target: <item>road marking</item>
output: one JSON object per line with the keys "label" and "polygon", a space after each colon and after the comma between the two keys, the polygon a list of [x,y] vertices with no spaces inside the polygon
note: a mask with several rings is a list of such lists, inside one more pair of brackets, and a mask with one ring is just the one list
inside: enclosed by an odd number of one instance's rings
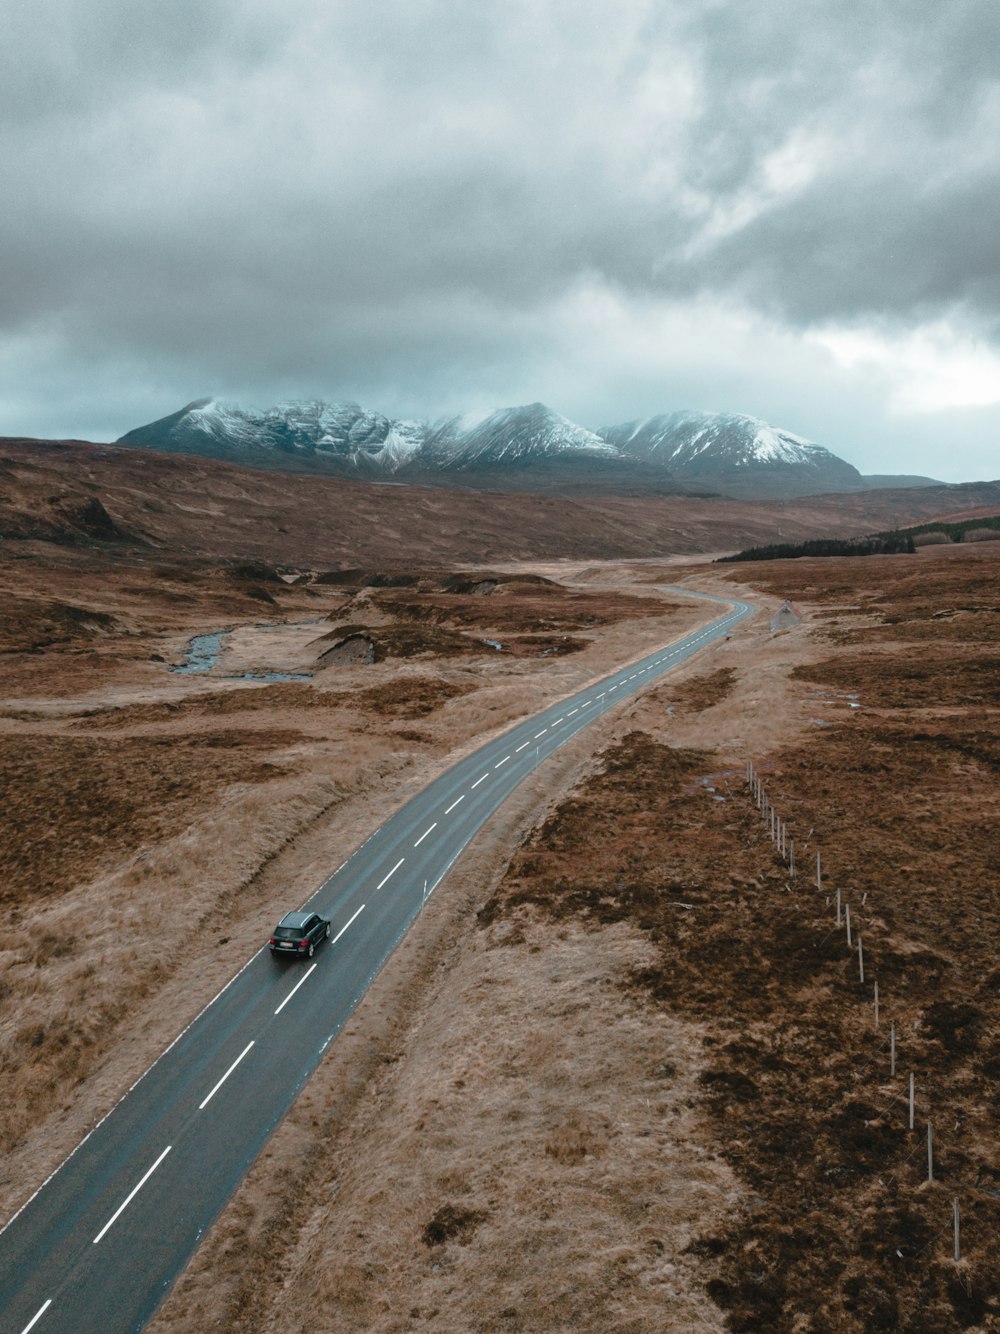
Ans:
{"label": "road marking", "polygon": [[156,1161],[147,1171],[109,1220],[93,1240],[93,1244],[98,1244],[103,1237],[170,1151],[173,1146],[167,1146]]}
{"label": "road marking", "polygon": [[336,944],[364,909],[366,905],[362,904],[355,912],[345,925],[331,941],[331,945]]}
{"label": "road marking", "polygon": [[548,731],[548,727],[542,729],[539,733],[537,733],[533,739],[538,739]]}
{"label": "road marking", "polygon": [[199,1105],[199,1110],[203,1110],[208,1103],[214,1096],[248,1053],[254,1044],[254,1040],[251,1040],[240,1055],[233,1063],[206,1097]]}
{"label": "road marking", "polygon": [[559,717],[550,725],[553,727],[564,721],[564,717]]}
{"label": "road marking", "polygon": [[309,968],[303,976],[292,989],[274,1012],[275,1015],[279,1014],[284,1007],[308,978],[318,965],[314,963]]}
{"label": "road marking", "polygon": [[617,689],[618,687],[617,685],[613,685],[608,688],[608,692],[606,693],[610,693]]}
{"label": "road marking", "polygon": [[416,841],[413,846],[416,847],[437,827],[437,822],[434,822]]}
{"label": "road marking", "polygon": [[474,782],[471,786],[473,789],[475,788],[489,777],[489,774],[487,773]]}
{"label": "road marking", "polygon": [[525,749],[530,745],[530,741],[527,741],[517,748],[514,753],[519,753]]}
{"label": "road marking", "polygon": [[588,706],[591,702],[591,699],[587,698],[589,699],[582,701],[580,708]]}
{"label": "road marking", "polygon": [[566,717],[571,717],[575,715],[579,710],[579,708],[575,708],[569,712]]}
{"label": "road marking", "polygon": [[506,756],[494,766],[494,769],[497,769],[507,762],[508,762],[512,755],[509,754]]}
{"label": "road marking", "polygon": [[405,858],[400,858],[394,866],[376,887],[376,890],[380,890],[404,862]]}
{"label": "road marking", "polygon": [[463,794],[447,808],[444,813],[446,815],[456,808],[459,803],[464,800],[465,794]]}
{"label": "road marking", "polygon": [[[20,1215],[92,1136],[105,1120],[109,1119],[122,1101],[132,1093],[139,1083],[179,1044],[189,1031],[220,998],[255,962],[259,954],[263,952],[264,946],[245,963],[220,989],[193,1019],[177,1035],[138,1078],[115,1105],[92,1130],[88,1132],[59,1165],[21,1207],[0,1229],[0,1235],[7,1230]],[[665,653],[655,660],[649,670],[677,658],[687,658],[691,652],[690,648],[677,648],[669,653]],[[723,624],[736,624],[742,621],[755,610],[748,604],[738,603],[738,611],[733,611]],[[375,836],[373,833],[342,865],[347,865],[368,845]],[[722,631],[717,626],[712,632],[712,638],[717,639]],[[585,700],[581,707],[591,705],[592,699]],[[603,700],[605,695],[601,694],[598,700]],[[44,1310],[49,1306],[47,1302]]]}
{"label": "road marking", "polygon": [[24,1328],[20,1334],[29,1334],[29,1332],[36,1324],[41,1317],[52,1303],[52,1299],[47,1299],[43,1305],[31,1320]]}

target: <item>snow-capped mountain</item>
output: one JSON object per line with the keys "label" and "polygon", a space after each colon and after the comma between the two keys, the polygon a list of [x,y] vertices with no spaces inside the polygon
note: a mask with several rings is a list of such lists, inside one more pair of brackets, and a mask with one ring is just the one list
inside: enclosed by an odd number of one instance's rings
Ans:
{"label": "snow-capped mountain", "polygon": [[730,413],[677,412],[590,431],[540,403],[503,409],[477,419],[454,417],[434,423],[393,419],[350,402],[292,401],[262,411],[212,399],[200,399],[173,414],[123,435],[117,444],[208,456],[265,468],[427,484],[527,490],[698,491],[759,498],[866,489],[867,482],[855,468],[821,446],[749,416]]}
{"label": "snow-capped mountain", "polygon": [[468,470],[477,468],[529,464],[557,456],[586,455],[615,460],[620,458],[620,451],[596,434],[574,423],[540,402],[529,405],[498,410],[477,423],[469,425],[460,418],[451,419],[434,427],[428,432],[424,452],[426,461],[434,460],[439,466]]}
{"label": "snow-capped mountain", "polygon": [[393,420],[349,402],[329,404],[320,400],[294,401],[260,411],[224,401],[208,398],[194,401],[176,413],[128,433],[118,443],[255,463],[270,455],[279,468],[283,459],[333,464],[367,472],[394,472],[413,459],[423,445],[426,429],[422,423]]}
{"label": "snow-capped mountain", "polygon": [[657,464],[681,477],[721,479],[728,477],[733,483],[761,481],[768,472],[789,482],[800,481],[806,488],[799,495],[819,491],[863,489],[864,483],[858,470],[823,447],[801,437],[773,427],[758,418],[742,414],[677,412],[601,429],[600,435],[630,457]]}

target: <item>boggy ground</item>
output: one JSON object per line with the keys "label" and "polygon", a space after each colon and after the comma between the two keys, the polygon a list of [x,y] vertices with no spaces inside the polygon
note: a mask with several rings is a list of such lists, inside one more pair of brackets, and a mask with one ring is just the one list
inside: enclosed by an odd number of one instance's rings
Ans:
{"label": "boggy ground", "polygon": [[[1000,1164],[996,1088],[1000,1018],[996,592],[998,551],[931,549],[916,556],[795,562],[697,572],[700,588],[757,587],[769,608],[788,595],[807,616],[796,629],[771,638],[764,616],[713,653],[607,716],[596,762],[581,748],[535,778],[494,828],[492,853],[481,844],[446,882],[157,1317],[156,1330],[716,1330],[825,1332],[998,1330],[1000,1323]],[[796,876],[773,849],[744,779],[751,758],[795,843]],[[319,1141],[327,1167],[308,1180],[295,1167]],[[961,1203],[963,1260],[952,1262],[952,1200]],[[836,889],[852,912],[853,948],[835,921]],[[927,1182],[926,1122],[934,1124],[934,1181]],[[916,1129],[908,1131],[907,1086],[915,1073]],[[890,1076],[889,1024],[896,1032],[896,1077]],[[865,983],[855,948],[862,935]]]}
{"label": "boggy ground", "polygon": [[[374,598],[392,572],[370,571],[371,583],[324,582],[315,572],[120,549],[9,542],[0,551],[0,651],[6,687],[0,718],[0,1066],[6,1095],[0,1102],[0,1216],[7,1217],[259,944],[282,912],[299,905],[381,821],[460,751],[704,618],[697,604],[614,583],[578,591],[545,579],[431,570],[407,589],[405,606],[375,605]],[[324,663],[325,636],[342,622],[345,605],[369,627],[379,651],[369,663]],[[200,675],[173,673],[192,634],[227,631],[218,665]],[[488,645],[512,629],[537,647],[514,654]],[[304,681],[248,681],[243,674],[313,674]],[[573,653],[544,651],[569,634]]]}

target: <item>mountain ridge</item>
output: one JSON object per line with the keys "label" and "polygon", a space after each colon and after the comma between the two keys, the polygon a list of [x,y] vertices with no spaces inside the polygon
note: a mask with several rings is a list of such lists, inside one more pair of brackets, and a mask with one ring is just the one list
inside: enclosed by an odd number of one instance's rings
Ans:
{"label": "mountain ridge", "polygon": [[867,478],[825,447],[747,414],[681,411],[589,430],[540,402],[499,409],[473,421],[459,416],[428,422],[388,417],[351,401],[292,400],[261,410],[209,397],[197,399],[172,414],[125,433],[116,444],[214,458],[272,470],[478,489],[521,490],[537,489],[563,494],[602,490],[618,493],[716,494],[749,498],[779,498],[917,484],[919,479]]}

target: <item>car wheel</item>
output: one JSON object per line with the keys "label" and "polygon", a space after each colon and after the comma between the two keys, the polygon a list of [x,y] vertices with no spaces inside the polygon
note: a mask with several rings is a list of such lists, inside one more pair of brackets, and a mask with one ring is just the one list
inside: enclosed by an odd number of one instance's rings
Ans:
{"label": "car wheel", "polygon": [[311,958],[313,957],[315,950],[315,946],[311,941],[308,948],[308,957]]}

